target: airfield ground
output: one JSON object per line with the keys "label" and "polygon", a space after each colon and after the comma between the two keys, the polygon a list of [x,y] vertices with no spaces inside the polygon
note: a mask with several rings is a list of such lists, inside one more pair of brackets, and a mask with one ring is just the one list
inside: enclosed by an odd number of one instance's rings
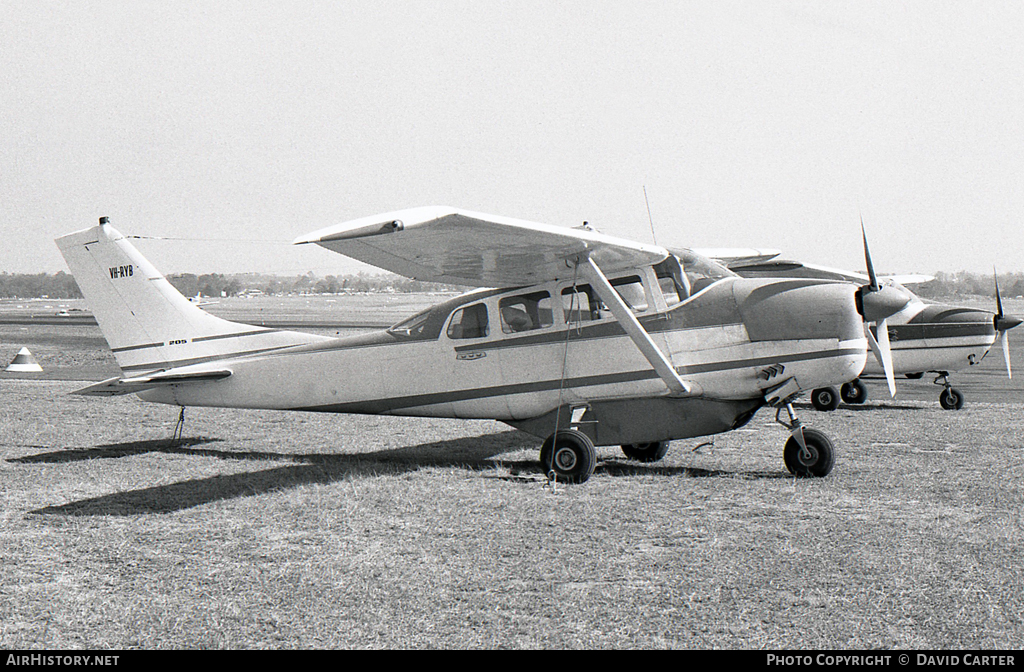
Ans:
{"label": "airfield ground", "polygon": [[[0,555],[0,648],[321,648],[338,647],[1019,649],[1024,641],[1024,440],[1024,333],[1010,332],[1016,378],[1007,382],[998,348],[979,367],[953,378],[968,400],[960,412],[943,411],[930,381],[901,381],[896,400],[888,399],[883,384],[870,383],[871,402],[825,414],[800,405],[802,420],[834,437],[840,447],[835,471],[823,480],[795,480],[780,459],[785,434],[765,409],[746,427],[699,448],[702,439],[675,441],[664,462],[649,466],[626,460],[616,447],[599,448],[599,467],[586,485],[550,487],[539,471],[536,439],[498,423],[189,408],[182,444],[170,444],[178,410],[125,397],[96,400],[67,393],[117,372],[96,326],[81,318],[78,302],[4,302],[0,307],[0,358],[7,362],[25,345],[44,367],[44,374],[0,374]],[[321,333],[396,321],[440,297],[381,296],[234,300],[208,306],[210,312],[259,324],[303,324]],[[1008,311],[1024,316],[1024,302],[1006,301]],[[51,319],[63,306],[71,316]]]}

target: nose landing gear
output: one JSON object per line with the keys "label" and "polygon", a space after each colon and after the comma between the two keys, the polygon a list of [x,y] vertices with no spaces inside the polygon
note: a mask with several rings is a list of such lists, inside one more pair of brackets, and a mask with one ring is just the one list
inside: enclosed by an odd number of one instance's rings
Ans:
{"label": "nose landing gear", "polygon": [[[790,430],[791,434],[784,447],[784,461],[788,470],[796,477],[823,477],[828,475],[834,466],[835,456],[835,447],[829,437],[819,430],[805,427],[795,415],[791,402],[777,408],[775,421]],[[782,419],[781,415],[783,408],[788,412],[789,423]]]}
{"label": "nose landing gear", "polygon": [[947,410],[958,410],[962,408],[964,404],[964,395],[958,390],[952,387],[948,380],[948,371],[937,372],[938,376],[933,380],[934,384],[943,386],[943,390],[940,394],[939,399],[940,405]]}

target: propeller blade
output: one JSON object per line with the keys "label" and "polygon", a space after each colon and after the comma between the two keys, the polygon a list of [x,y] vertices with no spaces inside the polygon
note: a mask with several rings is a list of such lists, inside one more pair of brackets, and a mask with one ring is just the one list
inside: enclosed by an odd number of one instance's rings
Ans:
{"label": "propeller blade", "polygon": [[1008,376],[1008,379],[1012,379],[1012,374],[1008,338],[1008,331],[1002,331],[1001,336],[1001,343]]}
{"label": "propeller blade", "polygon": [[997,305],[997,318],[1002,318],[1004,315],[998,283],[998,279],[995,267],[993,267],[994,277],[995,290],[995,294]]}
{"label": "propeller blade", "polygon": [[887,321],[884,318],[878,325],[877,329],[878,335],[878,343],[883,359],[882,364],[891,397],[895,397],[896,391],[894,376],[894,371],[887,325]]}
{"label": "propeller blade", "polygon": [[870,328],[866,330],[869,345],[877,360],[882,367],[885,374],[891,397],[895,397],[896,391],[894,373],[891,350],[888,332],[887,321],[883,318],[877,325],[876,330],[878,335],[877,340]]}
{"label": "propeller blade", "polygon": [[876,291],[880,288],[873,266],[869,250],[867,238],[862,215],[861,218],[862,235],[865,258],[866,269],[869,276],[869,291]]}

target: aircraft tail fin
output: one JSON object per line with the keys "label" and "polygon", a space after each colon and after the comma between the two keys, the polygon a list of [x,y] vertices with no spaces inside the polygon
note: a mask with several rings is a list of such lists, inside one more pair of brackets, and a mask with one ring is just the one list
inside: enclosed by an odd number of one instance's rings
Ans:
{"label": "aircraft tail fin", "polygon": [[311,342],[322,337],[236,323],[209,314],[189,301],[103,216],[98,226],[58,238],[56,242],[99,325],[122,371],[131,376],[235,356],[257,353]]}

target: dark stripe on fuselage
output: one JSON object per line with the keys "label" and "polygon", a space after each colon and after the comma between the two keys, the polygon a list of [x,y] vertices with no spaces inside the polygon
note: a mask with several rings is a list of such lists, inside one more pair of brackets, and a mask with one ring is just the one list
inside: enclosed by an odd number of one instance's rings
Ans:
{"label": "dark stripe on fuselage", "polygon": [[296,347],[293,345],[286,345],[241,352],[185,359],[152,362],[120,367],[124,373],[134,373],[175,368],[211,362],[219,362],[270,353]]}
{"label": "dark stripe on fuselage", "polygon": [[[509,396],[556,390],[562,387],[577,388],[642,381],[658,378],[658,374],[651,369],[618,373],[571,378],[564,381],[556,379],[525,383],[430,393],[400,397],[308,407],[298,407],[291,409],[318,412],[357,413],[377,413],[499,396]],[[743,359],[681,366],[676,369],[681,375],[703,373],[787,363],[861,354],[865,351],[854,347],[777,356]]]}
{"label": "dark stripe on fuselage", "polygon": [[996,333],[992,322],[945,322],[936,323],[889,325],[888,329],[890,341],[907,341],[946,338],[977,336],[992,336]]}
{"label": "dark stripe on fuselage", "polygon": [[[255,331],[216,335],[192,338],[189,342],[194,343],[255,335],[273,333],[278,330],[270,329],[261,329]],[[164,341],[163,342],[155,343],[128,346],[110,349],[113,353],[117,353],[150,348],[162,347],[167,345]]]}
{"label": "dark stripe on fuselage", "polygon": [[275,329],[260,329],[256,331],[237,333],[217,335],[193,338],[190,342],[201,342],[231,338],[236,337],[243,337],[262,334],[267,334],[279,331]]}
{"label": "dark stripe on fuselage", "polygon": [[114,348],[110,349],[112,353],[118,353],[136,350],[158,347],[162,347],[165,343],[161,342],[157,343],[144,344]]}

